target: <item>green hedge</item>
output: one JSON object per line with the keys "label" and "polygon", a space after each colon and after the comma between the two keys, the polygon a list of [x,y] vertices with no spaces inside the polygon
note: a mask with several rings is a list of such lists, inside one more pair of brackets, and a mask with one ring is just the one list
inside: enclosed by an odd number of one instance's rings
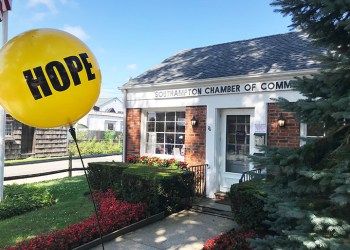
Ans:
{"label": "green hedge", "polygon": [[147,165],[133,164],[123,171],[121,185],[122,183],[122,191],[123,198],[129,202],[146,202],[149,206],[151,213],[154,214],[163,211],[167,213],[172,213],[180,210],[188,206],[190,197],[193,197],[194,193],[194,183],[193,172],[186,172],[181,170],[162,168]]}
{"label": "green hedge", "polygon": [[241,183],[233,184],[230,189],[230,193],[229,194],[231,202],[231,207],[234,219],[244,230],[250,229],[259,230],[265,230],[266,228],[262,223],[267,217],[267,213],[264,209],[265,202],[264,199],[267,195],[266,191],[264,190],[265,182],[261,181],[249,181]]}
{"label": "green hedge", "polygon": [[46,188],[42,187],[36,187],[25,185],[11,184],[13,185],[6,185],[4,188],[4,199],[0,203],[0,219],[5,219],[31,211],[40,208],[50,206],[56,203],[56,201],[53,196]]}
{"label": "green hedge", "polygon": [[107,189],[111,188],[115,190],[121,190],[121,176],[123,171],[128,167],[129,163],[117,162],[93,162],[88,164],[87,173],[92,189],[97,190],[107,191]]}

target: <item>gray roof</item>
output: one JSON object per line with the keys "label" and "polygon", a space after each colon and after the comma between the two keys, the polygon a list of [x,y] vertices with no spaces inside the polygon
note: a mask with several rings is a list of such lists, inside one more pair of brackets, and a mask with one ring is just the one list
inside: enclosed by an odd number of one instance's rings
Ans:
{"label": "gray roof", "polygon": [[98,99],[95,104],[94,106],[100,107],[101,106],[102,106],[107,103],[113,100],[118,100],[118,98],[116,97],[112,97],[110,98],[98,98]]}
{"label": "gray roof", "polygon": [[136,84],[168,83],[174,81],[184,81],[237,76],[262,74],[296,70],[302,70],[318,68],[314,52],[320,50],[312,46],[310,41],[303,32],[291,32],[289,33],[281,34],[240,41],[226,43],[209,46],[181,51],[173,56],[168,58],[158,65],[126,83],[125,87]]}

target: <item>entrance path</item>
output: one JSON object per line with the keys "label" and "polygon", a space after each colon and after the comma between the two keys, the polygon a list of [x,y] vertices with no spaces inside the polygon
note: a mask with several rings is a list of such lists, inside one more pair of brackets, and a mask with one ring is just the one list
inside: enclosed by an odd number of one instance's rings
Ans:
{"label": "entrance path", "polygon": [[[126,249],[139,250],[155,250],[159,249],[184,250],[192,250],[201,249],[206,241],[207,240],[214,237],[223,232],[229,231],[233,228],[237,227],[237,225],[233,220],[209,214],[201,213],[189,210],[184,210],[180,212],[169,216],[162,220],[119,237],[111,241],[104,243],[105,250],[122,250]],[[101,250],[103,246],[99,246],[92,249],[96,250]]]}
{"label": "entrance path", "polygon": [[[192,250],[201,249],[206,241],[218,235],[223,232],[226,232],[234,228],[238,228],[237,224],[230,218],[209,213],[200,212],[197,210],[185,210],[171,215],[162,220],[119,237],[113,240],[104,243],[105,250],[123,250],[127,249],[138,250],[157,250],[161,249],[174,250]],[[202,201],[204,206],[208,206],[209,203],[213,205],[213,209],[222,209],[226,211],[230,210],[230,206],[218,204],[219,206],[210,202],[207,199]],[[103,250],[101,245],[91,249],[96,250]],[[200,206],[203,204],[197,204]]]}

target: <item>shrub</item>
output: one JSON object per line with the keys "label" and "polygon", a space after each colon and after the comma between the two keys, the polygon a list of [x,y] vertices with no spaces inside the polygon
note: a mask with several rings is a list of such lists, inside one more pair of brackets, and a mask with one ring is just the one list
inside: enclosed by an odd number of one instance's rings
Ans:
{"label": "shrub", "polygon": [[107,189],[120,190],[121,188],[121,177],[123,170],[127,168],[128,164],[120,162],[94,162],[92,163],[88,163],[88,167],[87,170],[88,176],[92,189],[97,190],[101,190],[106,191]]}
{"label": "shrub", "polygon": [[[56,230],[33,238],[29,240],[22,241],[11,247],[7,246],[3,249],[11,250],[34,249],[72,249],[95,239],[99,238],[99,231],[96,220],[96,216],[94,213],[91,217],[79,223],[73,224],[62,230]],[[147,207],[144,203],[129,204],[123,201],[116,199],[115,194],[111,189],[106,192],[96,192],[92,195],[99,207],[98,214],[102,232],[103,235],[107,234],[131,224],[140,221],[148,216]]]}
{"label": "shrub", "polygon": [[253,181],[247,181],[249,182],[238,183],[231,186],[229,195],[231,200],[231,207],[233,215],[234,220],[244,229],[264,230],[266,229],[262,222],[267,218],[267,213],[264,209],[264,205],[265,203],[264,198],[268,195],[264,189],[265,182]]}
{"label": "shrub", "polygon": [[[122,150],[122,146],[121,144],[115,143],[111,140],[98,142],[94,137],[92,140],[86,141],[79,141],[78,144],[80,151],[82,155],[86,155],[105,154],[110,153],[121,152]],[[69,151],[73,153],[71,154],[74,156],[78,156],[78,151],[76,147],[75,143],[70,143],[69,146]]]}
{"label": "shrub", "polygon": [[116,137],[116,131],[104,131],[104,139],[107,140],[114,140]]}
{"label": "shrub", "polygon": [[130,202],[145,202],[147,203],[152,214],[162,211],[166,211],[168,214],[182,209],[188,205],[189,198],[193,196],[194,191],[193,174],[192,172],[187,172],[180,170],[163,168],[140,164],[134,164],[129,166],[129,168],[124,170],[122,176],[122,186],[123,198]]}
{"label": "shrub", "polygon": [[249,244],[248,239],[252,238],[256,238],[257,236],[256,232],[252,231],[246,231],[238,232],[234,231],[230,231],[228,232],[219,234],[219,235],[213,238],[206,241],[202,249],[203,250],[221,250],[228,249],[245,250],[254,249],[249,247]]}
{"label": "shrub", "polygon": [[6,185],[4,189],[4,198],[2,202],[0,202],[0,219],[4,219],[9,218],[13,216],[18,215],[40,208],[53,205],[56,201],[53,196],[46,188],[42,187],[36,187],[25,185],[11,184],[13,185]]}

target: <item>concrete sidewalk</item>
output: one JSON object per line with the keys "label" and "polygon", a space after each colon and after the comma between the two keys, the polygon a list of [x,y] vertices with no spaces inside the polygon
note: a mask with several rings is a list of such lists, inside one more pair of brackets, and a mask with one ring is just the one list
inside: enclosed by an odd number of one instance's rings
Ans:
{"label": "concrete sidewalk", "polygon": [[[209,239],[214,237],[223,232],[225,232],[238,227],[232,219],[212,214],[191,210],[184,210],[180,212],[169,216],[162,220],[119,237],[109,242],[104,242],[104,249],[107,250],[125,249],[136,250],[155,250],[159,249],[180,250],[189,250],[202,249],[204,243]],[[92,249],[96,250],[101,250],[102,246],[101,245]],[[223,209],[229,209],[229,205],[227,207]]]}

